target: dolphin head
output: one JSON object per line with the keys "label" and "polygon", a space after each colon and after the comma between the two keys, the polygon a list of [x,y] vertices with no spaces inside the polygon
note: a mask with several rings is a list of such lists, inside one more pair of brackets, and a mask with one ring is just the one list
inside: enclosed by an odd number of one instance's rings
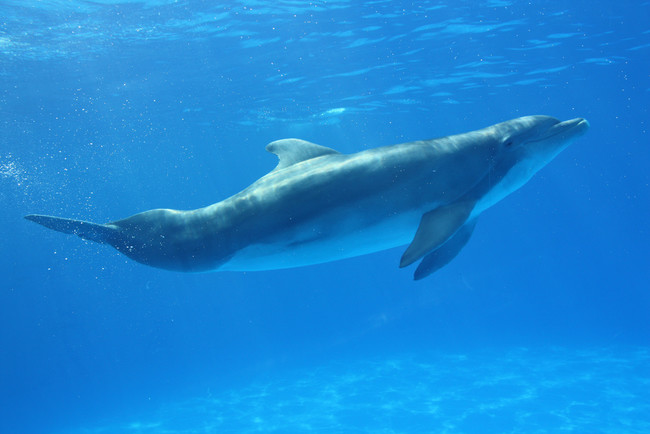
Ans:
{"label": "dolphin head", "polygon": [[577,118],[565,121],[561,121],[553,117],[537,115],[518,118],[490,127],[494,138],[498,141],[499,145],[493,168],[475,190],[474,195],[479,198],[474,214],[476,215],[521,187],[535,174],[577,138],[585,133],[589,129],[589,124],[584,118]]}
{"label": "dolphin head", "polygon": [[543,167],[570,144],[573,140],[586,132],[589,126],[588,122],[582,118],[578,118],[562,122],[553,117],[537,115],[539,116],[528,116],[515,119],[494,126],[494,132],[501,144],[500,151],[502,160],[509,160],[516,166],[523,163],[533,170],[530,176]]}

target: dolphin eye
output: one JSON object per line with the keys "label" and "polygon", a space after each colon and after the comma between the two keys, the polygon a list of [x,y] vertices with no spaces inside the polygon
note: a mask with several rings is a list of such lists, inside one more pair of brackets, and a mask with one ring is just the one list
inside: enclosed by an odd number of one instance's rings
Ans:
{"label": "dolphin eye", "polygon": [[507,148],[511,147],[513,144],[513,140],[507,140],[504,145]]}

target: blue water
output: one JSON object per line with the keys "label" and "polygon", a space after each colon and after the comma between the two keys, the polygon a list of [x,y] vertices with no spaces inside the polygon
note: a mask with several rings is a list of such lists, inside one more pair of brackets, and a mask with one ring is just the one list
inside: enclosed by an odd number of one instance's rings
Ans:
{"label": "blue water", "polygon": [[[316,1],[4,0],[0,2],[0,399],[0,433],[381,432],[650,432],[650,140],[648,131],[650,87],[650,2],[454,1]],[[591,129],[522,188],[482,215],[470,243],[452,263],[424,281],[412,282],[412,269],[397,268],[403,248],[316,266],[268,272],[184,274],[153,269],[134,263],[110,248],[51,231],[23,219],[24,214],[39,213],[106,222],[152,208],[192,209],[211,204],[239,191],[273,168],[277,161],[263,146],[279,138],[298,137],[345,152],[468,131],[531,113],[590,120]]]}

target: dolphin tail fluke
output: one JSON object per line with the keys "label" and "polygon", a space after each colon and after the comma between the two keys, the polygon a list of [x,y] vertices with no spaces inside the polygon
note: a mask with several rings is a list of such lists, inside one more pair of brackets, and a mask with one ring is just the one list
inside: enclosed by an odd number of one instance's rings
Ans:
{"label": "dolphin tail fluke", "polygon": [[31,214],[24,217],[28,220],[33,221],[41,225],[59,232],[76,235],[83,239],[100,243],[111,244],[111,240],[113,240],[118,233],[118,228],[110,224],[106,225],[83,221],[36,214]]}

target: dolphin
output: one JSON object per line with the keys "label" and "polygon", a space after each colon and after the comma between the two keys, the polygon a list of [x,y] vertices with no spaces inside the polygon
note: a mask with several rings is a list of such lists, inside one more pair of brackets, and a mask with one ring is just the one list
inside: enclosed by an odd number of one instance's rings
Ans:
{"label": "dolphin", "polygon": [[408,244],[398,266],[405,267],[421,260],[414,274],[416,280],[426,277],[450,262],[469,241],[479,214],[523,185],[575,139],[587,131],[589,124],[585,119],[578,118],[562,122],[553,117],[536,115],[518,118],[467,133],[370,149],[347,155],[326,147],[298,139],[285,139],[272,142],[265,148],[280,159],[276,167],[244,190],[218,203],[195,210],[154,209],[104,224],[33,214],[24,217],[48,228],[111,246],[135,261],[158,268],[189,272],[270,270],[322,263],[371,253]]}

